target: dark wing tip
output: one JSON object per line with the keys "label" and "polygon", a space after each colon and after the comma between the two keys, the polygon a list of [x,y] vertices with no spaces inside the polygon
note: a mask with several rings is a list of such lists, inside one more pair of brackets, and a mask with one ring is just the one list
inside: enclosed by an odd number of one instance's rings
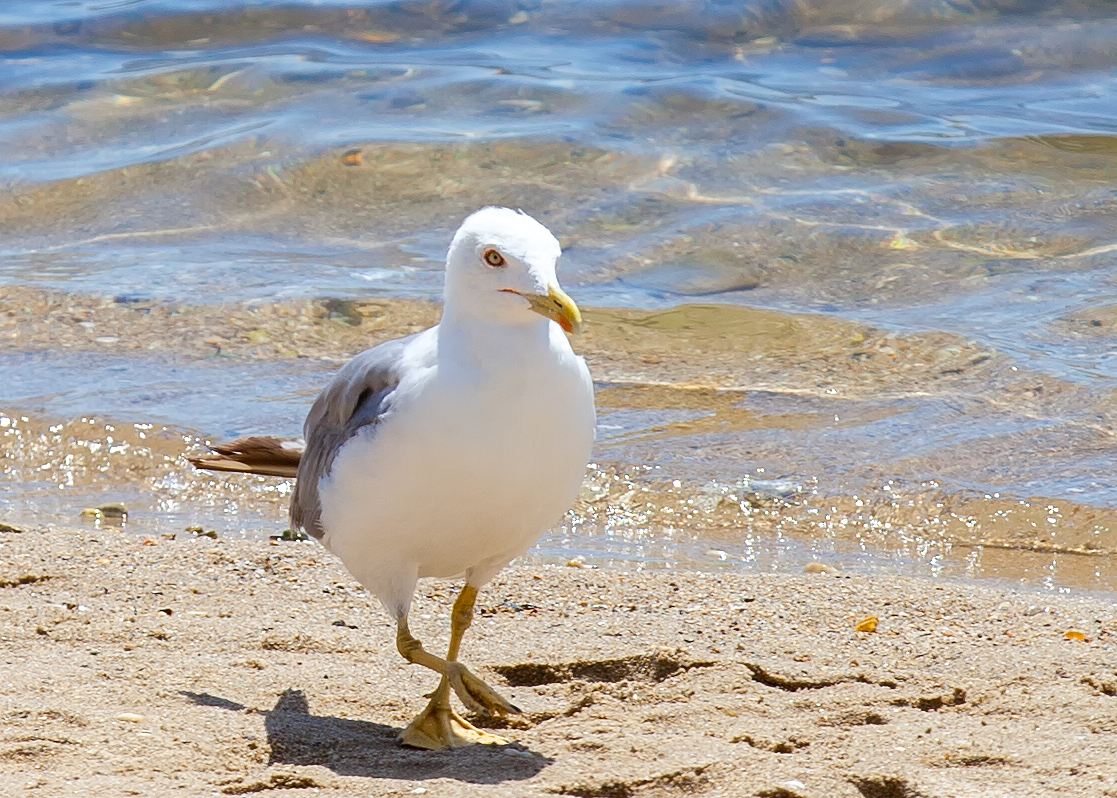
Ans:
{"label": "dark wing tip", "polygon": [[301,441],[270,436],[252,436],[212,446],[212,453],[186,459],[198,469],[225,472],[244,473],[295,478],[304,447]]}

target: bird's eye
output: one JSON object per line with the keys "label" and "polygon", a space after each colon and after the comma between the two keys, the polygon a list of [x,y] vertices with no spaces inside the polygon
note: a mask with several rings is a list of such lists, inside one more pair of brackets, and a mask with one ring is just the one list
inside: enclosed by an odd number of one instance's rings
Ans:
{"label": "bird's eye", "polygon": [[493,267],[500,267],[506,264],[505,258],[496,249],[489,249],[484,253],[483,258],[487,264]]}

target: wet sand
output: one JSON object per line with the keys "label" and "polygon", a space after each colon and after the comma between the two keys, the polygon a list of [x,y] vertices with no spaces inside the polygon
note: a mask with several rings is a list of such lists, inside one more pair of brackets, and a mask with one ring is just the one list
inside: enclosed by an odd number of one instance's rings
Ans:
{"label": "wet sand", "polygon": [[[587,329],[575,343],[594,373],[602,429],[586,486],[570,520],[568,543],[577,549],[602,533],[652,550],[666,540],[687,542],[692,551],[665,555],[698,570],[725,567],[703,553],[712,550],[729,563],[792,538],[842,568],[858,550],[879,553],[933,572],[944,562],[952,575],[1003,578],[1090,590],[1117,590],[1117,517],[1109,507],[1044,495],[1051,480],[1107,462],[1112,445],[1114,395],[1028,369],[1024,363],[962,337],[943,333],[898,334],[841,319],[714,304],[691,304],[665,310],[586,308]],[[0,455],[13,480],[4,519],[17,524],[68,523],[85,507],[118,500],[128,504],[132,532],[157,534],[199,524],[227,533],[232,526],[250,533],[283,522],[290,482],[268,478],[200,475],[185,460],[204,449],[206,417],[230,425],[270,404],[289,403],[298,419],[287,429],[251,427],[243,431],[293,435],[317,388],[334,369],[365,347],[424,328],[439,318],[436,304],[416,300],[342,299],[191,305],[1,287],[0,335],[12,357],[42,357],[24,368],[42,371],[57,362],[94,364],[93,375],[111,358],[130,358],[153,375],[122,417],[93,412],[84,401],[80,418],[50,412],[51,396],[14,400],[0,412]],[[182,427],[152,423],[145,397],[158,394],[159,377],[179,385]],[[281,372],[293,375],[280,386],[252,382]],[[1007,486],[1005,493],[967,488],[974,483]],[[937,441],[930,447],[908,445],[915,435]]]}
{"label": "wet sand", "polygon": [[[676,795],[905,797],[1116,796],[1117,612],[1109,599],[1034,593],[928,580],[825,574],[741,575],[603,570],[527,564],[511,568],[484,591],[463,657],[525,711],[521,718],[494,726],[516,741],[512,747],[428,754],[399,748],[393,740],[435,684],[431,674],[401,661],[385,614],[318,544],[192,538],[143,540],[114,530],[57,529],[0,533],[0,624],[5,666],[0,686],[0,793],[13,796],[134,795],[472,795],[672,796]],[[435,651],[445,645],[453,584],[425,582],[413,610],[413,627]],[[867,616],[880,617],[876,633],[854,631]]]}

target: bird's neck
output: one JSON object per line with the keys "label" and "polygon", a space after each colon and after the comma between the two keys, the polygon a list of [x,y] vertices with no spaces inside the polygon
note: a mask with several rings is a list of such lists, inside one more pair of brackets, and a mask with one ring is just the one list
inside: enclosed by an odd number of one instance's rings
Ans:
{"label": "bird's neck", "polygon": [[448,361],[487,370],[495,364],[511,365],[521,363],[526,359],[538,359],[539,353],[549,347],[551,322],[543,317],[533,318],[525,322],[510,324],[503,320],[487,319],[476,315],[462,316],[448,303],[439,324],[438,347],[440,356],[448,356]]}

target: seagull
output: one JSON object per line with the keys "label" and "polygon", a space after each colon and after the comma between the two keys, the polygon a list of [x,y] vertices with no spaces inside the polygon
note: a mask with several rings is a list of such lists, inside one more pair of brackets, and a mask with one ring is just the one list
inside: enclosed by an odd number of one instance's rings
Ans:
{"label": "seagull", "polygon": [[[442,677],[427,706],[399,736],[404,745],[431,750],[509,742],[504,738],[473,726],[451,707],[451,690],[470,711],[515,715],[521,711],[457,660],[462,640],[472,621],[477,591],[563,517],[579,492],[595,436],[594,388],[585,360],[575,354],[567,337],[581,328],[581,313],[555,277],[562,249],[548,228],[521,211],[488,206],[467,217],[452,239],[446,259],[443,315],[436,327],[368,349],[349,361],[318,396],[304,424],[304,446],[276,438],[252,437],[214,448],[214,454],[195,459],[195,465],[209,469],[298,476],[290,507],[291,525],[322,542],[381,603],[397,623],[396,648],[407,661],[431,669]],[[452,610],[449,646],[445,659],[429,652],[409,629],[408,614],[419,578],[465,578]]]}

